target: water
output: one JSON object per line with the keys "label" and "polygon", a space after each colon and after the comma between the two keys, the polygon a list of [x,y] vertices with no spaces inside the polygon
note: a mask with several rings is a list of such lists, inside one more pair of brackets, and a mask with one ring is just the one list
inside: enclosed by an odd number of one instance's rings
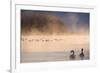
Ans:
{"label": "water", "polygon": [[[22,36],[21,45],[21,50],[20,54],[21,52],[20,60],[21,58],[21,63],[26,63],[37,62],[41,62],[56,61],[67,61],[74,60],[72,61],[77,60],[88,60],[90,55],[89,54],[90,49],[89,44],[89,35],[62,35],[60,36],[56,35],[52,36],[48,35],[50,36],[46,35],[40,36],[30,35],[32,36]],[[74,59],[70,59],[70,51],[73,50],[75,51],[75,57]],[[84,52],[85,56],[82,58],[79,56],[81,48],[84,48]]]}
{"label": "water", "polygon": [[70,52],[37,52],[29,53],[25,53],[21,54],[21,63],[25,63],[34,62],[42,62],[55,61],[65,61],[74,60],[72,61],[77,60],[88,60],[89,58],[89,51],[86,51],[84,52],[85,56],[83,58],[79,56],[80,52],[79,51],[75,51],[75,58],[73,59],[70,58]]}

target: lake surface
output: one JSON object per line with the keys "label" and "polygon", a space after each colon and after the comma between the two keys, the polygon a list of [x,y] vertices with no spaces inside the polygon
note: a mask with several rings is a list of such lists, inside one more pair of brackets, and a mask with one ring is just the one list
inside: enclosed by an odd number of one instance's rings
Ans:
{"label": "lake surface", "polygon": [[[21,52],[20,50],[21,56],[20,54],[21,63],[39,62],[57,61],[63,61],[78,60],[88,60],[90,55],[89,54],[90,49],[89,44],[89,35],[68,35],[54,36],[56,35],[52,36],[46,36],[48,35],[44,36],[45,35],[41,36],[36,36],[33,35],[29,36],[22,36],[21,39]],[[70,58],[70,51],[73,50],[75,51],[75,58],[73,59]],[[79,55],[81,51],[80,52],[81,48],[85,49],[84,50],[84,52],[85,56],[81,58]]]}
{"label": "lake surface", "polygon": [[75,51],[75,58],[73,59],[70,58],[70,52],[37,52],[29,53],[25,53],[21,54],[21,63],[35,62],[42,62],[55,61],[65,61],[74,60],[72,61],[77,60],[88,60],[89,58],[89,51],[84,51],[85,56],[83,57],[81,57],[79,56],[80,52],[79,51]]}

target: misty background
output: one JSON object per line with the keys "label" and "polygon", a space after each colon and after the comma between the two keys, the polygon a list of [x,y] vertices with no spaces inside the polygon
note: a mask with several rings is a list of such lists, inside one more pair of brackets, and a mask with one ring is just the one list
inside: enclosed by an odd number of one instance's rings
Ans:
{"label": "misty background", "polygon": [[28,10],[21,10],[21,52],[20,50],[21,54],[20,53],[21,58],[20,62],[23,63],[34,62],[38,62],[55,61],[63,61],[72,60],[68,57],[70,56],[70,51],[73,50],[75,51],[75,55],[77,55],[77,57],[73,60],[81,60],[80,56],[79,58],[80,50],[82,48],[84,48],[84,53],[85,55],[84,60],[90,59],[89,58],[89,24],[89,13],[70,12],[46,11]]}
{"label": "misty background", "polygon": [[54,11],[45,11],[29,10],[21,10],[21,30],[22,34],[64,34],[73,33],[77,33],[84,34],[89,33],[89,19],[90,21],[89,17],[89,13],[84,13],[80,12],[82,13],[76,12],[60,12],[56,11],[58,12]]}

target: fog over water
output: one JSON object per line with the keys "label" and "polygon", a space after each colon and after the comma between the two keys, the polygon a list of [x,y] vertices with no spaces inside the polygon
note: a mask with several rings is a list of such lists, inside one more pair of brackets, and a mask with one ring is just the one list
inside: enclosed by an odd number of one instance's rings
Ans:
{"label": "fog over water", "polygon": [[61,12],[45,11],[39,11],[25,10],[21,10],[21,28],[22,34],[27,34],[25,35],[32,34],[51,34],[49,35],[56,34],[61,34],[65,33],[63,34],[70,33],[82,33],[80,34],[85,33],[89,33],[89,13],[85,13],[69,12]]}
{"label": "fog over water", "polygon": [[[75,58],[72,60],[88,60],[90,55],[89,54],[90,49],[89,44],[90,44],[89,35],[89,13],[85,13],[71,12],[60,12],[48,11],[44,11],[26,10],[21,10],[21,43],[21,47],[20,51],[21,55],[20,54],[21,59],[21,63],[39,62],[56,61],[69,61],[73,59],[70,59],[71,52],[69,51],[74,50],[74,52]],[[80,57],[81,49],[83,48],[84,57]]]}

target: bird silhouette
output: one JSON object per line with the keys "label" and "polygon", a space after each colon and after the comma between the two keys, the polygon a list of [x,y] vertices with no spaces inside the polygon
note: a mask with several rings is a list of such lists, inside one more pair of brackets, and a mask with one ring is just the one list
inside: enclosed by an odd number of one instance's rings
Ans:
{"label": "bird silhouette", "polygon": [[73,49],[72,51],[71,49],[70,54],[71,52],[70,59],[74,59],[75,57],[75,53]]}
{"label": "bird silhouette", "polygon": [[83,49],[82,47],[81,52],[79,56],[81,57],[82,60],[84,58],[84,54]]}

